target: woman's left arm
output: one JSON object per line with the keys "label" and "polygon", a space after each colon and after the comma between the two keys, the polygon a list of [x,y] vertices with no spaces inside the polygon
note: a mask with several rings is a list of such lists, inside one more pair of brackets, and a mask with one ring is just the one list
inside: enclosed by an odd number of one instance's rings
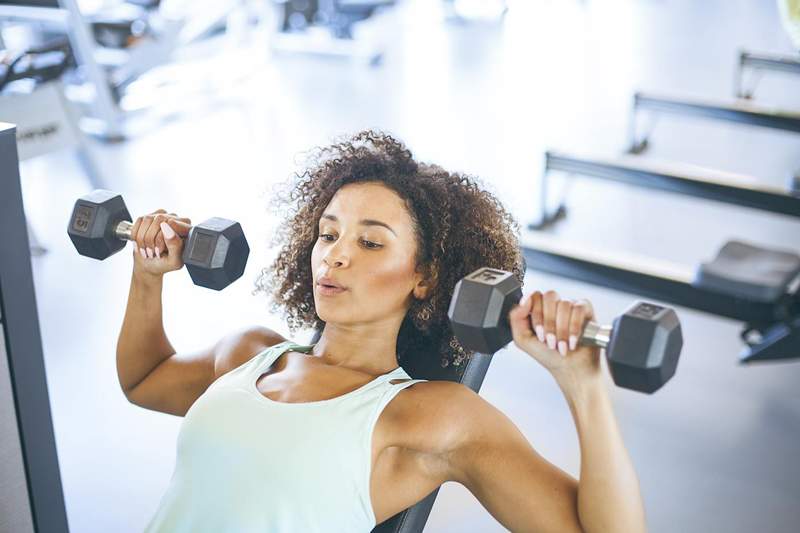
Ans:
{"label": "woman's left arm", "polygon": [[575,423],[580,443],[581,459],[580,480],[576,481],[540,456],[518,429],[504,414],[466,387],[462,387],[458,395],[451,392],[446,397],[459,399],[448,406],[462,412],[458,430],[440,450],[445,451],[450,479],[465,485],[491,514],[512,531],[561,532],[569,531],[638,533],[646,531],[645,514],[637,476],[621,436],[601,370],[599,349],[579,346],[572,337],[579,338],[585,323],[593,317],[592,305],[588,301],[572,302],[559,300],[555,292],[533,293],[512,310],[509,316],[515,344],[550,370],[564,394]]}
{"label": "woman's left arm", "polygon": [[580,443],[581,463],[578,491],[578,516],[585,532],[646,532],[645,514],[637,476],[619,430],[606,385],[601,379],[595,381],[585,382],[578,385],[559,383],[569,406],[576,426]]}
{"label": "woman's left arm", "polygon": [[587,322],[594,318],[594,310],[589,300],[561,300],[555,290],[544,293],[536,291],[524,298],[508,315],[515,344],[548,369],[563,392],[572,414],[580,441],[581,467],[578,491],[578,513],[583,530],[591,532],[602,531],[646,532],[645,514],[638,479],[622,438],[603,377],[599,348],[579,345],[578,341]]}

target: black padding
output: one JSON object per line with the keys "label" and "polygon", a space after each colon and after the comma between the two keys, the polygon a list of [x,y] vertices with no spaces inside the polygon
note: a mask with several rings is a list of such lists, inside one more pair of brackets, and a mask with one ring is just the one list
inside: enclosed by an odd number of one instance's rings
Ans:
{"label": "black padding", "polygon": [[[405,363],[403,367],[407,374],[414,379],[439,380],[444,380],[462,383],[478,393],[482,384],[493,356],[476,352],[468,362],[457,367],[450,365],[444,368],[440,365],[441,358],[437,353],[430,354],[421,354],[412,361]],[[372,533],[417,533],[422,532],[438,492],[438,488],[428,496],[413,506],[399,513],[379,524],[373,529]],[[319,339],[321,332],[316,331],[310,343],[315,344]]]}
{"label": "black padding", "polygon": [[786,293],[790,284],[800,273],[800,256],[792,252],[765,248],[739,241],[729,241],[720,250],[717,255],[711,262],[701,264],[696,273],[693,285],[760,302],[776,302]]}

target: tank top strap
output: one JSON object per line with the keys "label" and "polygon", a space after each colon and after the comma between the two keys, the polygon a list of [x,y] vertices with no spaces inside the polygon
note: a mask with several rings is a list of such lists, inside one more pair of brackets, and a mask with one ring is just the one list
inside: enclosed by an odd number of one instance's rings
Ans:
{"label": "tank top strap", "polygon": [[291,341],[285,341],[266,348],[255,356],[245,365],[248,369],[248,373],[258,374],[262,373],[272,365],[278,357],[288,350],[298,348],[304,347]]}

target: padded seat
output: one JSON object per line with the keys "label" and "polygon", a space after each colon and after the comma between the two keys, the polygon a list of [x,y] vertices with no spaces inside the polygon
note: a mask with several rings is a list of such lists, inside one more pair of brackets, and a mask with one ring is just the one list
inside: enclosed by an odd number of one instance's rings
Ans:
{"label": "padded seat", "polygon": [[719,251],[716,257],[710,262],[701,264],[696,273],[693,285],[760,302],[776,302],[786,293],[791,283],[800,273],[800,255],[789,251],[770,249],[739,241],[729,241]]}

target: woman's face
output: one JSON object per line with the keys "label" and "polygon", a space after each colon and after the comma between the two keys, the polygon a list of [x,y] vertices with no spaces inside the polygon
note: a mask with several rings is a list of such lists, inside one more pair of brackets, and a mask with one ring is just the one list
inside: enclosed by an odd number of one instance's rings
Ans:
{"label": "woman's face", "polygon": [[[401,198],[391,189],[377,182],[346,184],[336,192],[319,220],[319,236],[314,245],[311,258],[314,287],[314,297],[317,314],[326,323],[361,324],[390,319],[401,321],[414,297],[423,298],[425,294],[421,274],[415,273],[415,258],[417,246],[411,218]],[[323,278],[328,278],[345,289],[333,291],[322,286]]]}

